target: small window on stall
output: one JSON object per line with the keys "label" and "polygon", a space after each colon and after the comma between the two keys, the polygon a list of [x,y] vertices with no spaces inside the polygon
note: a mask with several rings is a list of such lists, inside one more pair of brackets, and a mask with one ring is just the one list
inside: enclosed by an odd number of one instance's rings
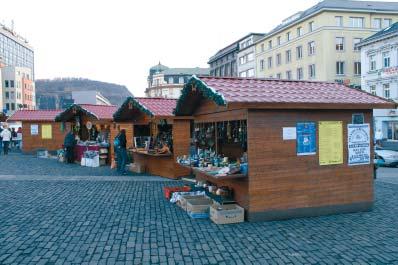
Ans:
{"label": "small window on stall", "polygon": [[150,134],[150,126],[148,125],[134,125],[134,147],[138,149],[146,149],[147,146],[149,146],[151,132]]}
{"label": "small window on stall", "polygon": [[170,152],[171,153],[173,152],[173,148],[172,129],[172,125],[168,123],[166,119],[163,119],[158,122],[156,127],[156,131],[153,131],[154,143],[154,148],[160,153]]}

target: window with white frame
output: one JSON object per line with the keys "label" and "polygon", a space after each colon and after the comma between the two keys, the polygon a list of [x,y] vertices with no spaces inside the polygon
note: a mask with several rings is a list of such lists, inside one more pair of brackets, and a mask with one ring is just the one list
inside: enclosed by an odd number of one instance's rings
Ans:
{"label": "window with white frame", "polygon": [[263,52],[265,51],[264,44],[263,42],[260,47],[262,53]]}
{"label": "window with white frame", "polygon": [[376,29],[380,29],[381,27],[381,18],[373,18],[372,21],[372,28]]}
{"label": "window with white frame", "polygon": [[337,61],[336,64],[336,75],[343,75],[345,74],[344,69],[344,62],[342,61]]}
{"label": "window with white frame", "polygon": [[254,69],[252,68],[250,69],[248,69],[247,72],[247,77],[254,77],[255,73],[254,75]]}
{"label": "window with white frame", "polygon": [[276,65],[281,65],[281,59],[282,61],[281,55],[279,52],[276,56]]}
{"label": "window with white frame", "polygon": [[260,62],[260,70],[264,70],[265,66],[264,68],[264,59],[261,59]]}
{"label": "window with white frame", "polygon": [[308,54],[310,55],[314,55],[315,53],[315,43],[316,42],[312,41],[308,43]]}
{"label": "window with white frame", "polygon": [[179,83],[182,84],[184,83],[184,77],[179,77]]}
{"label": "window with white frame", "polygon": [[291,39],[291,34],[292,33],[288,32],[286,34],[286,41],[290,41]]}
{"label": "window with white frame", "polygon": [[370,55],[369,58],[369,70],[371,71],[375,71],[376,69],[376,56],[374,55]]}
{"label": "window with white frame", "polygon": [[364,26],[364,18],[362,17],[350,17],[350,26],[356,28],[363,28]]}
{"label": "window with white frame", "polygon": [[247,77],[247,75],[246,71],[243,71],[239,73],[239,76],[242,77]]}
{"label": "window with white frame", "polygon": [[292,78],[292,76],[291,71],[286,71],[286,78],[287,80],[291,80]]}
{"label": "window with white frame", "polygon": [[387,68],[390,67],[390,52],[384,52],[382,53],[383,59],[383,68]]}
{"label": "window with white frame", "polygon": [[248,62],[250,62],[254,60],[254,53],[252,52],[248,54],[247,53]]}
{"label": "window with white frame", "polygon": [[344,37],[336,37],[335,40],[336,51],[344,51]]}
{"label": "window with white frame", "polygon": [[390,99],[390,84],[383,84],[383,94],[384,98],[389,99]]}
{"label": "window with white frame", "polygon": [[301,68],[297,68],[297,80],[302,80],[303,78],[303,68],[299,67]]}
{"label": "window with white frame", "polygon": [[272,57],[268,57],[268,68],[272,68]]}
{"label": "window with white frame", "polygon": [[371,85],[370,88],[370,93],[374,95],[376,95],[376,86],[375,85]]}
{"label": "window with white frame", "polygon": [[314,22],[312,21],[310,22],[309,22],[308,26],[309,24],[309,32],[311,32],[315,29],[314,26]]}
{"label": "window with white frame", "polygon": [[286,53],[286,60],[285,58],[286,62],[286,63],[290,63],[291,61],[291,50],[287,50]]}
{"label": "window with white frame", "polygon": [[296,55],[297,59],[301,59],[303,57],[303,53],[302,46],[298,46],[297,48],[296,46]]}
{"label": "window with white frame", "polygon": [[383,28],[387,28],[387,27],[391,26],[392,22],[392,19],[385,18],[384,20],[383,18]]}
{"label": "window with white frame", "polygon": [[277,44],[278,46],[281,45],[281,36],[278,36],[277,39]]}
{"label": "window with white frame", "polygon": [[268,43],[268,48],[271,49],[272,49],[272,40],[269,40]]}
{"label": "window with white frame", "polygon": [[309,64],[308,70],[308,74],[310,79],[316,78],[315,77],[316,74],[315,69],[315,64],[311,64],[310,66]]}
{"label": "window with white frame", "polygon": [[282,74],[280,73],[279,72],[276,76],[277,79],[281,79],[282,78]]}
{"label": "window with white frame", "polygon": [[361,62],[354,62],[354,75],[361,75]]}
{"label": "window with white frame", "polygon": [[341,16],[335,16],[335,25],[339,27],[342,27],[343,25],[343,17]]}
{"label": "window with white frame", "polygon": [[297,37],[300,37],[302,34],[302,27],[298,27],[297,30]]}
{"label": "window with white frame", "polygon": [[168,79],[168,83],[171,84],[173,84],[173,77],[169,77]]}
{"label": "window with white frame", "polygon": [[354,38],[353,41],[353,47],[354,51],[358,51],[360,50],[356,45],[360,43],[362,40],[362,38]]}

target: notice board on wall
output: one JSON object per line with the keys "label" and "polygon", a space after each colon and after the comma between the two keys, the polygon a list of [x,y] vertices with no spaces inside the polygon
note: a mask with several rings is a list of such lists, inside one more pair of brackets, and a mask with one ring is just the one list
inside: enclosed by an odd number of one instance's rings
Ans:
{"label": "notice board on wall", "polygon": [[348,141],[347,139],[348,145],[348,165],[359,165],[370,164],[370,124],[348,124]]}
{"label": "notice board on wall", "polygon": [[31,135],[38,135],[39,133],[39,125],[37,124],[31,124],[31,129],[30,127]]}
{"label": "notice board on wall", "polygon": [[319,165],[334,165],[343,163],[343,121],[319,121]]}
{"label": "notice board on wall", "polygon": [[43,124],[41,127],[41,131],[42,139],[52,139],[52,125],[48,124]]}

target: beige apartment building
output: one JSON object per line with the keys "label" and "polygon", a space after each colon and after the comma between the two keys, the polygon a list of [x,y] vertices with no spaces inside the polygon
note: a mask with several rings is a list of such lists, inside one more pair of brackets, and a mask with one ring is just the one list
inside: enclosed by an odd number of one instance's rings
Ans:
{"label": "beige apartment building", "polygon": [[361,53],[354,45],[383,28],[389,27],[393,23],[398,21],[398,3],[390,2],[362,1],[334,0],[325,0],[303,12],[299,12],[288,18],[256,43],[256,57],[257,77],[303,80],[310,80],[340,82],[356,87],[361,85]]}

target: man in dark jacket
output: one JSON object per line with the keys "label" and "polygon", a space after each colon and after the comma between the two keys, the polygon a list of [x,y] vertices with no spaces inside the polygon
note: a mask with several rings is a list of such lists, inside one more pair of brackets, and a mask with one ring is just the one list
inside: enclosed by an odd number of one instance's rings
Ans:
{"label": "man in dark jacket", "polygon": [[126,132],[123,128],[118,136],[119,143],[117,157],[117,168],[118,172],[122,174],[126,174],[126,169],[125,169],[127,161],[127,152],[126,147],[127,143],[126,136]]}
{"label": "man in dark jacket", "polygon": [[75,137],[71,129],[69,131],[66,135],[64,140],[65,156],[67,163],[74,163],[74,152],[75,142]]}

